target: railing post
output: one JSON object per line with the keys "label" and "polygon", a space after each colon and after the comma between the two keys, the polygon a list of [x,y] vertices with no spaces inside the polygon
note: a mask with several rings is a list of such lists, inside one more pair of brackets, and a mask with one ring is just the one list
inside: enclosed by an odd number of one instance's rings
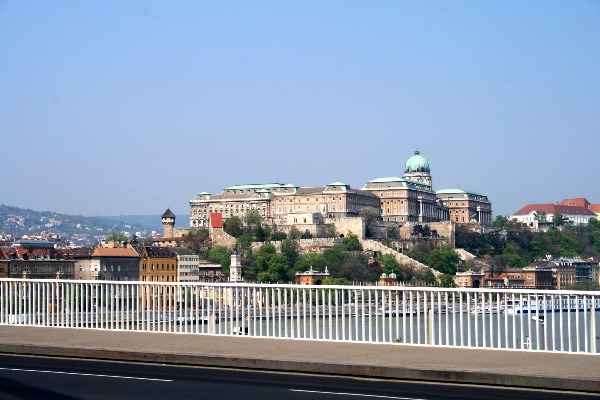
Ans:
{"label": "railing post", "polygon": [[597,352],[596,347],[596,335],[595,312],[595,300],[592,296],[592,300],[590,306],[590,352],[591,354],[595,354]]}

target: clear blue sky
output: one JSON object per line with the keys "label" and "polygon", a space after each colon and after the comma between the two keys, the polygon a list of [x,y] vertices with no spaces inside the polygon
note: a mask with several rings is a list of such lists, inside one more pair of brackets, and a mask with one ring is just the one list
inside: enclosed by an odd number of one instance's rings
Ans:
{"label": "clear blue sky", "polygon": [[600,147],[600,1],[49,1],[0,1],[0,122],[2,182],[0,203],[35,209],[86,215],[160,214],[168,207],[185,220],[189,201],[200,191],[216,193],[233,184],[279,182],[313,187],[340,180],[360,189],[368,179],[402,175],[407,158],[418,148],[430,162],[435,190],[459,187],[489,195],[495,214],[511,214],[526,203],[557,202],[566,197],[583,197],[600,204],[599,162],[596,156]]}

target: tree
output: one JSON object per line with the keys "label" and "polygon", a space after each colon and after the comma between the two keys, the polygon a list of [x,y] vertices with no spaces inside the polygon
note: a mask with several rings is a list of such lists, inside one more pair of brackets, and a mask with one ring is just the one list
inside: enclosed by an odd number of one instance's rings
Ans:
{"label": "tree", "polygon": [[332,238],[336,237],[337,233],[337,230],[334,224],[330,224],[325,226],[324,236],[328,238]]}
{"label": "tree", "polygon": [[115,242],[121,243],[125,243],[129,241],[129,237],[123,233],[121,232],[113,232],[106,238],[106,242],[117,241]]}
{"label": "tree", "polygon": [[393,254],[384,254],[377,259],[383,267],[383,271],[387,274],[393,273],[400,274],[401,272],[401,265]]}
{"label": "tree", "polygon": [[214,246],[205,252],[204,257],[207,261],[220,264],[223,267],[229,267],[230,263],[231,252],[226,248],[222,246]]}
{"label": "tree", "polygon": [[423,235],[423,226],[419,224],[417,224],[413,226],[412,235],[415,236],[419,236]]}
{"label": "tree", "polygon": [[426,268],[422,268],[417,274],[416,279],[427,284],[432,284],[436,282],[436,280],[435,276],[431,270]]}
{"label": "tree", "polygon": [[236,240],[236,248],[240,249],[244,253],[251,248],[254,239],[251,233],[246,233],[239,236]]}
{"label": "tree", "polygon": [[362,246],[357,236],[351,232],[344,238],[343,242],[343,246],[344,250],[349,251],[362,251]]}
{"label": "tree", "polygon": [[260,224],[256,224],[252,229],[252,235],[254,239],[254,241],[259,242],[264,242],[267,238],[268,237],[266,229]]}
{"label": "tree", "polygon": [[492,223],[493,226],[497,228],[503,228],[507,225],[508,219],[508,218],[502,215],[497,215],[495,219]]}
{"label": "tree", "polygon": [[184,240],[186,246],[196,254],[200,254],[202,250],[206,245],[209,238],[209,231],[205,228],[195,228],[191,227],[189,230],[187,235]]}
{"label": "tree", "polygon": [[249,226],[254,226],[261,225],[262,223],[262,216],[261,216],[259,211],[257,210],[251,210],[246,213],[246,214],[244,218],[244,222]]}
{"label": "tree", "polygon": [[453,276],[448,274],[441,274],[438,278],[438,282],[441,287],[451,288],[456,286],[455,285],[455,284]]}
{"label": "tree", "polygon": [[351,284],[349,280],[345,278],[341,278],[327,277],[329,278],[325,278],[322,282],[323,285],[349,285]]}
{"label": "tree", "polygon": [[242,225],[241,220],[238,216],[234,216],[225,220],[224,225],[224,231],[230,235],[236,238],[238,238],[242,233]]}
{"label": "tree", "polygon": [[457,252],[447,246],[443,245],[440,248],[432,250],[426,255],[425,259],[425,263],[432,268],[433,268],[440,272],[445,273],[452,275],[455,275],[460,261],[460,257]]}
{"label": "tree", "polygon": [[302,237],[302,233],[294,226],[292,226],[289,231],[288,233],[288,237],[292,239],[299,239]]}
{"label": "tree", "polygon": [[564,216],[560,213],[555,213],[552,220],[555,226],[561,226],[564,224],[565,220]]}
{"label": "tree", "polygon": [[374,236],[375,232],[375,227],[377,222],[379,218],[379,211],[373,207],[369,206],[360,209],[359,216],[364,220],[365,224],[365,235],[369,238]]}
{"label": "tree", "polygon": [[431,230],[429,226],[430,225],[425,225],[422,230],[422,236],[425,237],[430,237],[431,235]]}
{"label": "tree", "polygon": [[400,238],[400,234],[399,230],[397,226],[392,226],[387,229],[387,237],[390,239],[398,239]]}
{"label": "tree", "polygon": [[281,241],[281,253],[285,255],[287,262],[289,266],[294,266],[298,260],[299,257],[298,246],[299,248],[298,241],[293,239],[288,238]]}
{"label": "tree", "polygon": [[313,237],[313,236],[309,231],[307,228],[303,234],[302,233],[301,239],[312,239]]}

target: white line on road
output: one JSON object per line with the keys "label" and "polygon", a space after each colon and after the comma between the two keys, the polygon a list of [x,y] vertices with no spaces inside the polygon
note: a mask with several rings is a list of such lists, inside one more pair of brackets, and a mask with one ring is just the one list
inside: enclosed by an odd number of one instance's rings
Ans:
{"label": "white line on road", "polygon": [[46,373],[55,374],[72,375],[83,376],[100,377],[122,379],[144,380],[149,381],[174,382],[173,380],[161,379],[148,378],[136,377],[124,376],[104,375],[100,374],[80,373],[70,372],[52,371],[40,370],[24,369],[8,368],[4,368],[0,367],[0,370],[12,371],[27,372]]}
{"label": "white line on road", "polygon": [[374,398],[386,399],[405,400],[426,400],[424,399],[401,397],[388,396],[378,395],[373,395],[354,393],[335,392],[317,391],[306,390],[294,389],[289,389],[289,391],[296,392],[312,393],[321,394],[327,394],[345,396],[363,397]]}

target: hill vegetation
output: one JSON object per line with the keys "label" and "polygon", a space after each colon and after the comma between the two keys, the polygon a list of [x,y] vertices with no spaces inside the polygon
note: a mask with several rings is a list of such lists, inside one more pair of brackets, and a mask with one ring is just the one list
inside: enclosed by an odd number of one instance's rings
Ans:
{"label": "hill vegetation", "polygon": [[158,230],[158,228],[140,224],[129,223],[101,217],[90,217],[62,214],[49,211],[37,211],[1,204],[0,209],[0,233],[16,238],[20,238],[24,235],[39,236],[45,232],[55,234],[80,245],[92,245],[98,243],[98,238],[107,236],[113,232],[129,232],[131,236],[136,232],[140,232],[141,236],[145,237],[150,235],[152,230]]}

